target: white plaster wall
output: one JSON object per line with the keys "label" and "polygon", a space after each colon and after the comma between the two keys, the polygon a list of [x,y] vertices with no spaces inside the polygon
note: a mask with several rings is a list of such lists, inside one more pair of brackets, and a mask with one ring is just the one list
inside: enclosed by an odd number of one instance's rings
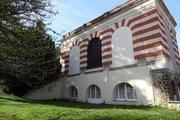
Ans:
{"label": "white plaster wall", "polygon": [[[110,104],[114,104],[135,105],[149,105],[153,104],[153,91],[150,74],[150,67],[148,66],[140,66],[142,67],[138,67],[120,70],[112,71],[106,71],[98,73],[86,74],[82,74],[78,76],[62,78],[61,80],[55,82],[45,86],[43,88],[36,90],[34,90],[30,93],[23,97],[30,99],[37,100],[58,99],[70,99],[69,94],[69,87],[74,86],[77,88],[78,92],[78,96],[77,100],[80,101],[84,102],[88,102],[88,90],[89,86],[93,85],[97,85],[100,88],[101,92],[101,99],[99,100],[93,100],[93,102],[103,103]],[[116,101],[112,98],[114,98],[114,89],[118,84],[126,82],[130,84],[135,89],[137,96],[137,101],[132,102],[128,101]]]}
{"label": "white plaster wall", "polygon": [[167,58],[162,57],[160,58],[147,59],[147,61],[155,60],[155,63],[153,64],[151,64],[151,68],[152,70],[159,69],[167,68],[174,71],[173,63],[172,63],[171,59],[167,59]]}
{"label": "white plaster wall", "polygon": [[[112,71],[106,71],[98,73],[88,74],[82,74],[79,76],[64,78],[63,83],[62,90],[63,90],[62,94],[62,98],[65,99],[69,99],[69,97],[68,90],[70,86],[75,86],[78,90],[78,101],[87,102],[88,98],[87,93],[88,87],[94,84],[98,86],[101,90],[101,97],[102,97],[101,101],[106,103],[107,104],[117,104],[136,105],[148,105],[153,104],[153,91],[150,74],[150,67],[148,66],[142,66],[140,67],[132,68],[128,69]],[[119,84],[124,82],[128,83],[133,86],[137,94],[137,101],[132,102],[124,101],[115,101],[114,102],[113,97],[114,88]]]}
{"label": "white plaster wall", "polygon": [[75,46],[71,49],[70,53],[69,64],[69,74],[76,74],[80,73],[80,50],[79,46]]}
{"label": "white plaster wall", "polygon": [[118,29],[117,29],[114,34],[113,32],[112,41],[112,67],[119,67],[127,65],[134,64],[134,57],[133,48],[132,37],[132,33],[130,29],[131,28],[126,27],[122,27]]}

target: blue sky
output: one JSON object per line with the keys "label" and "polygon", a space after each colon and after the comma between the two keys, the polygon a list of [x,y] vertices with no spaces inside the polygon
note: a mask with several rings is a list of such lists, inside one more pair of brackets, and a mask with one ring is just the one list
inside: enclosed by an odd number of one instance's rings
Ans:
{"label": "blue sky", "polygon": [[[54,5],[54,10],[60,11],[59,12],[59,13],[51,19],[52,24],[53,25],[49,26],[57,32],[60,33],[64,31],[65,31],[64,34],[69,32],[97,17],[110,10],[122,4],[128,0],[52,0],[52,4]],[[180,9],[179,4],[180,6],[180,0],[164,0],[164,1],[166,5],[169,9],[171,13],[174,17],[178,25],[177,25],[176,29],[177,33],[177,37],[179,46],[180,46]],[[60,37],[56,38],[59,39],[60,39]]]}

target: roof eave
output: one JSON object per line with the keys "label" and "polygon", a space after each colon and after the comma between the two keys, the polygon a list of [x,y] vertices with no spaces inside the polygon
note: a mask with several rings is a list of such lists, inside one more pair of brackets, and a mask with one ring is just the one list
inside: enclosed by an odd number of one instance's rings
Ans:
{"label": "roof eave", "polygon": [[172,15],[165,4],[164,3],[163,1],[159,0],[157,0],[157,1],[162,8],[167,14],[167,16],[168,16],[170,20],[176,28],[177,24],[177,23]]}
{"label": "roof eave", "polygon": [[[61,40],[61,42],[63,42],[69,39],[71,39],[71,38],[80,34],[83,32],[88,30],[99,24],[104,22],[112,18],[113,17],[123,13],[123,12],[127,12],[126,11],[135,7],[141,3],[143,3],[147,1],[148,0],[133,0],[129,1],[119,6],[114,9],[111,10],[102,15],[87,23],[80,27],[65,35],[64,36]],[[107,16],[105,15],[106,13],[107,15]]]}

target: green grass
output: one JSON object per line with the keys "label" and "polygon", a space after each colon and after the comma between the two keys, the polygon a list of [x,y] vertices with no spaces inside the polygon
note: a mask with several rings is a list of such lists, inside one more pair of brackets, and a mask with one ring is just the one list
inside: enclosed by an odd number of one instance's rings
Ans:
{"label": "green grass", "polygon": [[180,120],[180,111],[165,109],[167,108],[155,107],[136,107],[124,106],[102,105],[95,105],[85,104],[77,102],[59,101],[26,101],[22,99],[15,97],[10,97],[6,96],[6,97],[1,96],[0,99],[0,120]]}

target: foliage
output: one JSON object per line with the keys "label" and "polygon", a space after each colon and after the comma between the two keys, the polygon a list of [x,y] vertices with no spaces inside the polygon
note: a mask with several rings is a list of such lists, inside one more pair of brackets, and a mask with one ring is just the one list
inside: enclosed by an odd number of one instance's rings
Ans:
{"label": "foliage", "polygon": [[168,108],[152,107],[140,107],[124,106],[102,105],[93,105],[75,102],[59,101],[46,101],[42,102],[34,101],[23,101],[22,99],[16,98],[4,97],[0,97],[0,120],[179,120],[180,116],[180,111],[172,110],[166,109]]}
{"label": "foliage", "polygon": [[1,0],[0,3],[0,46],[0,80],[5,87],[6,92],[11,92],[17,95],[22,95],[29,90],[35,87],[41,86],[41,85],[58,78],[59,71],[60,66],[56,54],[56,48],[53,41],[51,36],[47,33],[47,29],[44,21],[49,17],[55,13],[51,10],[53,6],[50,4],[50,0]]}
{"label": "foliage", "polygon": [[12,29],[17,29],[23,27],[21,28],[28,27],[29,25],[33,25],[38,19],[44,20],[48,18],[53,14],[56,12],[52,11],[52,7],[51,0],[1,0],[0,3],[0,27],[6,28],[7,31],[7,28]]}
{"label": "foliage", "polygon": [[[15,34],[17,39],[14,43],[9,46],[6,43],[5,45],[1,47],[7,50],[5,51],[11,50],[2,54],[3,62],[1,65],[4,66],[0,69],[6,74],[2,74],[4,75],[4,79],[7,79],[5,83],[8,92],[14,91],[18,93],[22,90],[27,91],[31,88],[37,87],[50,81],[57,79],[59,71],[60,65],[59,67],[59,62],[56,56],[56,49],[53,41],[52,40],[51,36],[47,34],[45,30],[42,26],[42,22],[39,26],[39,20],[35,28],[30,28],[26,30],[18,32]],[[21,93],[19,94],[23,94],[25,93]]]}

